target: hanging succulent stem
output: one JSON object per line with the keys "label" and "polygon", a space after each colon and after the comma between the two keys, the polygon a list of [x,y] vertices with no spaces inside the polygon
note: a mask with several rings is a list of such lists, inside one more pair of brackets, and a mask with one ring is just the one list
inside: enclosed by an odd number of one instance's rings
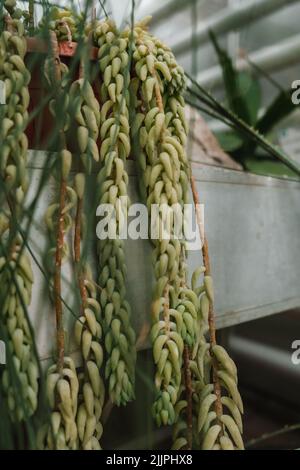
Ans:
{"label": "hanging succulent stem", "polygon": [[[187,441],[186,450],[192,450],[193,446],[193,392],[192,375],[190,367],[191,350],[187,344],[185,344],[183,354],[183,369],[185,389],[185,396],[187,404],[186,409],[186,420],[187,428],[186,437]],[[182,266],[186,261],[186,254],[184,249],[182,248],[180,262]],[[182,287],[186,287],[186,274],[185,272],[182,281]]]}
{"label": "hanging succulent stem", "polygon": [[66,186],[66,182],[62,177],[60,187],[60,194],[59,217],[57,232],[56,246],[55,263],[54,289],[55,293],[55,305],[56,317],[57,339],[58,370],[62,370],[63,366],[64,352],[64,340],[63,317],[62,305],[61,296],[61,273],[62,257],[64,241],[64,223],[63,210],[65,206]]}
{"label": "hanging succulent stem", "polygon": [[[130,201],[127,193],[128,179],[125,163],[131,153],[129,117],[129,95],[128,91],[131,55],[131,48],[128,37],[121,37],[114,24],[108,20],[95,26],[94,37],[103,56],[99,53],[99,64],[103,77],[100,94],[102,106],[101,110],[100,135],[101,139],[100,156],[102,166],[98,176],[99,194],[100,202],[109,202],[114,208],[116,215],[125,209],[125,215]],[[136,360],[135,333],[130,323],[131,310],[127,297],[125,282],[125,261],[124,243],[118,235],[115,240],[111,239],[99,240],[98,246],[99,260],[99,283],[102,288],[100,299],[102,308],[106,350],[108,357],[105,373],[108,382],[111,401],[120,406],[134,399],[135,367]],[[123,224],[121,218],[115,222],[117,231],[121,229]]]}
{"label": "hanging succulent stem", "polygon": [[[167,282],[164,292],[165,303],[164,304],[164,320],[166,323],[166,334],[169,335],[170,333],[170,307],[169,305],[170,301],[169,296],[170,286]],[[156,103],[160,113],[164,113],[164,109],[162,96],[157,76],[157,72],[154,70],[152,74],[153,78],[155,78],[154,92],[155,92]],[[192,411],[191,407],[192,405],[190,400],[190,404],[188,407],[187,419],[188,421],[188,449],[192,449]],[[186,382],[185,381],[186,388],[186,392],[192,399],[192,396],[188,390],[188,384],[190,384],[190,374],[188,357],[189,355],[188,346],[187,349],[187,361],[183,362],[184,375]],[[165,131],[165,125],[164,125],[160,134],[163,135]]]}
{"label": "hanging succulent stem", "polygon": [[80,294],[81,302],[81,311],[83,312],[84,308],[86,304],[87,294],[84,282],[84,278],[82,274],[82,268],[80,260],[81,256],[81,250],[80,246],[81,238],[81,223],[83,211],[83,199],[78,197],[77,202],[76,215],[75,220],[74,243],[74,254],[75,266]]}
{"label": "hanging succulent stem", "polygon": [[[75,268],[77,276],[81,302],[81,314],[83,314],[86,303],[87,297],[87,293],[84,281],[81,262],[81,228],[83,213],[83,195],[77,193],[77,203],[75,220],[74,239],[74,254]],[[84,64],[81,59],[79,69],[79,79],[84,78]]]}
{"label": "hanging succulent stem", "polygon": [[[66,198],[67,183],[62,171],[59,192],[59,206],[58,221],[56,239],[55,264],[54,285],[54,291],[57,337],[57,362],[58,370],[61,372],[63,368],[65,348],[64,341],[63,314],[61,291],[61,268],[63,255],[64,239],[64,210]],[[59,83],[61,79],[60,62],[56,33],[51,31],[50,35],[51,49],[53,58],[54,74],[55,80]],[[61,131],[59,136],[61,149],[65,147],[65,136],[63,131]]]}
{"label": "hanging succulent stem", "polygon": [[[202,241],[202,250],[203,264],[205,268],[205,273],[207,276],[211,276],[210,262],[208,246],[208,242],[201,224],[201,215],[199,209],[199,204],[200,204],[198,192],[196,188],[195,180],[191,173],[191,186],[194,204],[196,212],[196,217],[201,243]],[[214,392],[217,398],[215,402],[215,410],[217,417],[218,422],[223,430],[223,425],[220,419],[223,413],[223,408],[221,400],[221,386],[219,378],[217,374],[217,370],[215,359],[213,354],[211,354],[212,358],[213,380]],[[210,302],[209,307],[209,313],[208,318],[210,341],[210,350],[216,345],[216,331],[213,304],[214,303]]]}
{"label": "hanging succulent stem", "polygon": [[[74,328],[76,342],[80,348],[83,365],[83,372],[79,374],[79,383],[78,406],[76,416],[76,421],[78,433],[78,448],[82,450],[101,450],[100,441],[103,430],[101,421],[105,395],[105,389],[100,372],[103,361],[101,317],[101,306],[97,299],[98,290],[94,281],[92,271],[87,261],[82,256],[82,243],[85,239],[84,222],[84,206],[86,177],[92,170],[92,159],[99,161],[97,142],[99,133],[98,128],[100,124],[100,107],[88,78],[87,65],[83,56],[80,63],[78,80],[74,81],[70,88],[70,105],[76,103],[77,142],[80,159],[83,165],[82,171],[77,172],[74,178],[74,190],[76,194],[76,210],[74,236],[74,253],[75,269],[80,295],[81,311]],[[91,39],[89,36],[87,46],[87,50]]]}
{"label": "hanging succulent stem", "polygon": [[[173,204],[183,204],[187,199],[187,178],[185,168],[186,157],[184,149],[186,138],[186,129],[182,122],[183,115],[182,111],[183,101],[180,94],[184,86],[183,74],[171,52],[156,38],[147,32],[147,19],[136,25],[136,41],[133,55],[136,75],[132,80],[132,95],[139,98],[133,100],[136,110],[132,128],[132,136],[140,135],[136,140],[136,158],[141,176],[139,182],[142,195],[147,202],[148,211],[153,203],[158,204],[162,213],[157,222],[157,228],[164,221],[163,207],[172,208]],[[189,307],[193,310],[185,296],[188,289],[180,283],[185,279],[185,267],[181,260],[182,242],[175,238],[166,240],[158,235],[152,258],[156,282],[152,305],[152,320],[151,339],[153,346],[153,357],[155,364],[155,387],[157,392],[152,409],[153,416],[158,426],[175,424],[177,417],[177,401],[183,389],[183,356],[184,344],[193,344],[194,338],[192,331],[194,326],[192,313],[187,311]],[[179,442],[187,446],[187,438]]]}
{"label": "hanging succulent stem", "polygon": [[[164,290],[164,300],[165,298],[164,307],[164,320],[166,323],[166,332],[169,336],[170,330],[170,324],[169,297],[169,293],[170,287],[168,282]],[[157,73],[154,69],[152,75],[155,80],[154,90],[155,92],[156,103],[159,110],[159,112],[164,113],[164,109],[161,91],[160,90],[159,83],[157,77]],[[161,135],[163,135],[165,129],[164,125],[161,132]]]}
{"label": "hanging succulent stem", "polygon": [[[184,446],[185,450],[192,450],[193,446],[193,392],[192,375],[190,366],[191,351],[189,347],[185,342],[183,353],[183,374],[185,391],[186,407],[185,413],[186,427],[186,439],[187,443],[185,447]],[[182,248],[181,253],[180,261],[181,265],[184,265],[186,258],[185,250]],[[184,272],[184,277],[182,278],[181,287],[186,288],[186,272]]]}
{"label": "hanging succulent stem", "polygon": [[[28,307],[31,300],[33,277],[30,259],[25,249],[25,243],[21,236],[20,222],[24,211],[24,201],[28,188],[28,175],[26,170],[28,142],[25,133],[28,122],[28,114],[29,98],[28,87],[30,79],[30,73],[24,62],[26,51],[25,31],[22,21],[14,17],[15,9],[15,2],[5,2],[1,18],[4,24],[0,36],[0,52],[2,64],[9,64],[7,68],[1,67],[0,80],[5,83],[6,104],[1,109],[1,147],[0,151],[1,169],[1,182],[3,194],[3,198],[0,217],[1,221],[0,240],[1,247],[0,268],[0,282],[2,290],[1,301],[1,335],[7,346],[7,366],[1,374],[1,399],[5,399],[9,416],[12,422],[19,422],[25,420],[31,428],[28,418],[33,415],[37,408],[38,402],[38,370],[36,349],[34,341],[34,334],[28,316]],[[32,440],[28,433],[31,445]]]}

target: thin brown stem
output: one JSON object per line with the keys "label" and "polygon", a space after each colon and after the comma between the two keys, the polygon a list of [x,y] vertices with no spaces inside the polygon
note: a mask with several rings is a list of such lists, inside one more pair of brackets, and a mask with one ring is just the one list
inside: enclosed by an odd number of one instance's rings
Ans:
{"label": "thin brown stem", "polygon": [[[63,255],[64,241],[64,209],[66,200],[67,182],[62,175],[61,180],[59,194],[59,209],[56,242],[55,264],[54,285],[54,297],[56,320],[57,353],[57,363],[58,371],[61,372],[63,368],[65,349],[65,344],[63,320],[62,294],[61,283],[61,268]],[[58,86],[61,80],[61,75],[58,42],[55,32],[50,32],[50,46],[54,69],[54,79]],[[61,147],[64,148],[65,140],[65,136],[63,131],[60,132]]]}
{"label": "thin brown stem", "polygon": [[61,80],[60,60],[59,55],[59,48],[58,44],[57,37],[54,31],[50,31],[50,47],[51,51],[54,70],[54,78],[56,83],[59,84]]}
{"label": "thin brown stem", "polygon": [[60,188],[59,217],[58,222],[56,242],[55,267],[54,284],[54,292],[55,306],[56,318],[57,340],[57,352],[58,358],[57,360],[58,370],[61,371],[63,367],[64,357],[64,336],[63,317],[63,313],[61,297],[61,267],[63,254],[64,238],[64,216],[63,211],[65,206],[66,192],[67,186],[66,182],[62,177]]}
{"label": "thin brown stem", "polygon": [[190,362],[190,354],[189,349],[186,344],[184,347],[184,352],[183,356],[184,362],[184,372],[185,386],[185,390],[187,405],[186,417],[187,423],[187,450],[192,450],[193,438],[193,426],[192,403],[192,399],[193,393],[191,373],[189,362]]}
{"label": "thin brown stem", "polygon": [[[192,375],[190,367],[190,361],[191,353],[190,349],[187,344],[184,345],[183,360],[183,370],[185,385],[185,395],[187,403],[186,415],[187,433],[187,443],[186,450],[192,450],[193,442],[193,392]],[[181,266],[186,263],[186,255],[183,244],[181,248],[180,261]],[[185,272],[181,280],[181,287],[186,287],[186,274]]]}
{"label": "thin brown stem", "polygon": [[156,99],[157,107],[159,108],[159,112],[164,112],[163,103],[162,97],[159,85],[157,77],[156,72],[152,72],[154,73],[152,74],[155,79],[155,88],[154,86]]}
{"label": "thin brown stem", "polygon": [[[200,201],[194,178],[191,173],[191,186],[196,213],[197,223],[202,246],[201,250],[202,250],[203,263],[206,270],[205,272],[206,276],[211,274],[210,259],[209,255],[208,242],[204,232],[203,226],[201,218],[201,213],[199,209]],[[214,358],[213,354],[211,354],[212,359],[213,379],[214,392],[217,398],[215,402],[215,410],[217,417],[218,422],[223,430],[223,426],[220,419],[223,413],[223,408],[221,400],[221,386],[219,378],[217,373],[218,369],[217,364]],[[216,331],[215,322],[214,307],[211,301],[210,303],[208,321],[209,326],[210,342],[210,348],[216,345]]]}
{"label": "thin brown stem", "polygon": [[[80,262],[81,256],[81,238],[82,234],[81,231],[81,227],[83,212],[83,198],[78,198],[76,214],[75,223],[74,246],[75,269],[76,269],[79,288],[81,301],[81,313],[83,314],[87,299],[87,290],[85,284],[85,280],[83,271],[83,267]],[[80,79],[84,78],[85,74],[85,67],[84,60],[81,58],[79,68],[79,77]],[[89,35],[89,46],[91,42],[91,37]]]}
{"label": "thin brown stem", "polygon": [[197,225],[198,227],[201,243],[201,247],[203,259],[203,263],[206,269],[206,274],[210,276],[210,262],[208,248],[208,243],[205,235],[201,218],[200,205],[199,195],[197,189],[196,190],[196,185],[194,177],[191,174],[191,186],[194,204],[195,208]]}
{"label": "thin brown stem", "polygon": [[74,246],[74,251],[75,269],[76,269],[81,301],[81,310],[83,314],[86,303],[87,297],[87,293],[84,281],[84,277],[82,271],[82,266],[80,265],[81,255],[81,227],[83,207],[83,199],[78,198],[76,214],[75,221]]}
{"label": "thin brown stem", "polygon": [[75,222],[74,246],[74,253],[75,263],[79,263],[80,259],[81,249],[80,250],[81,234],[81,227],[82,207],[83,203],[82,199],[78,198],[77,202],[77,206]]}

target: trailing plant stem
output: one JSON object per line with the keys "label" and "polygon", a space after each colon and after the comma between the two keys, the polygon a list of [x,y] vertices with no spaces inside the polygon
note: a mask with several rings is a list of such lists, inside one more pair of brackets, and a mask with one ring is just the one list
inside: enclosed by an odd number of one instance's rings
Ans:
{"label": "trailing plant stem", "polygon": [[63,367],[64,357],[64,338],[63,317],[63,313],[61,297],[61,269],[63,252],[64,240],[64,216],[63,211],[65,206],[66,190],[67,186],[66,182],[62,177],[60,188],[60,193],[59,214],[57,232],[56,244],[55,267],[54,285],[55,307],[56,317],[57,339],[57,353],[58,357],[57,362],[58,366],[58,370],[61,371]]}
{"label": "trailing plant stem", "polygon": [[80,265],[81,249],[80,245],[81,241],[81,225],[83,206],[83,200],[80,198],[78,198],[76,214],[75,222],[74,245],[74,250],[75,266],[77,274],[79,288],[80,292],[81,303],[81,307],[82,315],[84,310],[87,298],[87,294],[84,281],[84,278],[82,274],[82,266]]}
{"label": "trailing plant stem", "polygon": [[[64,361],[65,346],[64,338],[63,315],[62,300],[61,295],[62,291],[61,286],[61,268],[63,255],[64,237],[64,213],[63,213],[65,205],[67,188],[67,182],[61,174],[60,192],[59,195],[59,208],[57,232],[56,243],[55,266],[54,285],[55,310],[56,314],[57,344],[57,363],[58,371],[62,372]],[[60,62],[57,38],[55,32],[50,32],[50,43],[53,60],[55,83],[60,83],[61,79]],[[59,135],[61,148],[65,148],[65,135],[63,131],[59,131]]]}
{"label": "trailing plant stem", "polygon": [[[199,210],[199,204],[200,204],[198,191],[197,191],[194,177],[193,177],[191,173],[191,186],[196,213],[196,216],[199,233],[202,246],[201,251],[202,249],[203,264],[205,268],[205,275],[209,276],[211,274],[209,253],[208,246],[208,242],[204,232],[202,228],[200,211]],[[212,361],[213,375],[213,380],[214,392],[217,398],[215,402],[215,410],[217,417],[218,422],[220,425],[223,433],[223,425],[220,419],[223,413],[223,408],[221,400],[221,386],[219,378],[217,374],[217,365],[213,354],[211,354]],[[216,339],[216,332],[214,310],[212,301],[210,302],[208,319],[210,339],[210,350],[217,344]]]}

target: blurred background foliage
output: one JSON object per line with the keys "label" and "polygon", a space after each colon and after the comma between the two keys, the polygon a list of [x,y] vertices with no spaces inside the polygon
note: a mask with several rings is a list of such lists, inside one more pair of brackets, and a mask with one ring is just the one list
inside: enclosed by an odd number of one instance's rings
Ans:
{"label": "blurred background foliage", "polygon": [[[291,97],[292,91],[290,87],[285,90],[266,73],[250,62],[250,66],[255,69],[258,74],[270,83],[271,86],[277,89],[277,94],[261,115],[259,112],[262,106],[262,92],[260,84],[256,77],[252,75],[251,71],[240,71],[235,68],[232,60],[226,51],[220,47],[216,35],[210,30],[210,37],[222,69],[223,81],[226,97],[225,105],[247,124],[269,139],[272,143],[272,131],[279,122],[288,116],[295,110],[295,106],[292,101]],[[227,152],[239,163],[247,170],[263,174],[270,174],[279,176],[286,174],[292,176],[296,176],[295,172],[286,168],[283,164],[263,153],[257,148],[257,144],[252,138],[246,138],[237,130],[216,132],[216,135],[221,146]]]}

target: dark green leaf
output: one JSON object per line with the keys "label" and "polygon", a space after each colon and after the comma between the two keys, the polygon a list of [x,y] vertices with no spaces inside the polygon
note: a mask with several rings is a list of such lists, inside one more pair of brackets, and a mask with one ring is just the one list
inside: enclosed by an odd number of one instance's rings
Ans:
{"label": "dark green leaf", "polygon": [[218,56],[219,62],[222,69],[223,76],[225,89],[229,107],[233,112],[247,123],[251,124],[247,106],[244,97],[240,92],[238,73],[234,68],[231,60],[226,51],[221,48],[218,43],[215,34],[210,30],[210,38]]}
{"label": "dark green leaf", "polygon": [[242,147],[243,143],[244,143],[244,139],[235,132],[233,131],[223,131],[225,132],[221,132],[215,133],[215,134],[222,149],[227,152],[231,152],[237,150]]}
{"label": "dark green leaf", "polygon": [[299,179],[299,176],[295,172],[288,168],[283,163],[267,158],[261,157],[257,156],[249,157],[245,158],[244,163],[247,170],[258,174],[263,175],[278,177],[296,178]]}
{"label": "dark green leaf", "polygon": [[293,111],[295,110],[295,106],[292,102],[290,89],[289,91],[282,91],[278,94],[274,100],[266,110],[264,114],[259,120],[256,127],[259,132],[263,134],[267,134],[280,120],[287,116]]}
{"label": "dark green leaf", "polygon": [[192,77],[186,73],[186,75],[192,84],[192,86],[187,87],[188,96],[186,98],[186,102],[195,108],[206,113],[212,117],[219,120],[235,130],[242,133],[245,137],[247,139],[257,146],[265,150],[268,154],[277,159],[291,169],[298,175],[300,175],[300,168],[298,164],[288,156],[278,147],[271,144],[267,138],[259,132],[251,127],[233,112],[224,106],[208,91],[204,88]]}
{"label": "dark green leaf", "polygon": [[239,72],[238,77],[238,83],[240,94],[244,99],[248,114],[249,118],[249,124],[255,126],[258,117],[258,113],[261,105],[261,90],[260,86],[259,81],[254,79],[248,72],[244,71],[243,72]]}

